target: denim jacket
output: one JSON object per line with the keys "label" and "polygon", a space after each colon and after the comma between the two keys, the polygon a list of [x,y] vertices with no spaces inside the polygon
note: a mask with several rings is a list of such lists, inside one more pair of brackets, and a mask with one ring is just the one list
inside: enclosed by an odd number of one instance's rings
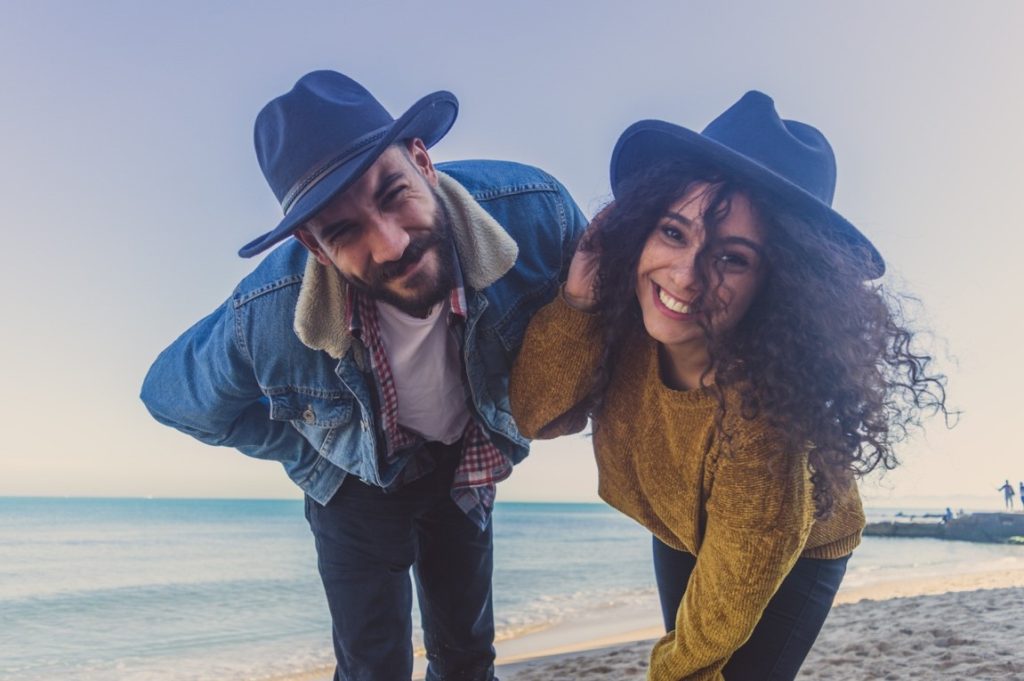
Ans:
{"label": "denim jacket", "polygon": [[[348,473],[370,484],[387,487],[401,471],[385,465],[378,453],[376,396],[365,348],[343,328],[344,284],[334,269],[320,266],[294,238],[272,252],[236,288],[227,302],[189,329],[158,356],[143,384],[141,398],[155,419],[209,444],[235,447],[249,456],[279,461],[294,482],[320,504],[329,501]],[[551,176],[530,166],[498,161],[465,161],[441,164],[441,197],[450,215],[468,306],[463,342],[465,375],[474,410],[493,443],[515,464],[528,454],[528,442],[518,431],[509,407],[508,374],[530,317],[556,294],[586,220],[563,186]]]}

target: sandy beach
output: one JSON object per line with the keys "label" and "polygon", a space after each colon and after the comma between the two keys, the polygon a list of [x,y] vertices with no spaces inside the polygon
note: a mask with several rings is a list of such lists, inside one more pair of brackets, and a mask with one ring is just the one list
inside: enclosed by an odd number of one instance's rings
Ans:
{"label": "sandy beach", "polygon": [[[868,587],[843,590],[798,678],[804,681],[816,680],[845,681],[924,679],[1024,679],[1024,571],[1018,570],[876,584]],[[499,647],[499,673],[502,681],[644,681],[649,650],[660,631],[654,627],[643,640],[619,644],[597,643],[582,650],[559,650],[534,659],[502,663]]]}
{"label": "sandy beach", "polygon": [[[1024,610],[1024,588],[1017,587],[861,602],[836,606],[797,678],[801,680],[857,681],[874,680],[901,681],[905,679],[1024,679],[1024,651],[1020,650],[1024,631],[1021,621]],[[501,667],[499,671],[502,681],[550,681],[576,679],[591,681],[643,681],[652,640],[576,653],[569,653]]]}
{"label": "sandy beach", "polygon": [[[999,680],[1024,680],[1024,570],[1017,569],[878,583],[868,586],[841,589],[834,607],[798,677],[798,681],[890,681],[948,679]],[[653,602],[593,613],[586,618],[498,643],[498,675],[502,681],[644,681],[650,649],[661,631],[657,623],[657,603]],[[272,681],[330,681],[332,670],[320,669],[305,674],[278,678]],[[415,679],[422,679],[425,667],[423,657],[417,657]]]}
{"label": "sandy beach", "polygon": [[[948,577],[880,583],[865,587],[842,589],[816,644],[798,676],[798,681],[887,681],[957,679],[988,680],[1024,680],[1024,569],[953,575]],[[661,632],[657,624],[657,604],[652,601],[649,609],[644,604],[594,613],[584,619],[498,643],[498,675],[502,681],[644,681],[649,650]],[[330,681],[332,671],[325,669],[273,681]],[[425,664],[417,657],[416,678],[422,678]]]}

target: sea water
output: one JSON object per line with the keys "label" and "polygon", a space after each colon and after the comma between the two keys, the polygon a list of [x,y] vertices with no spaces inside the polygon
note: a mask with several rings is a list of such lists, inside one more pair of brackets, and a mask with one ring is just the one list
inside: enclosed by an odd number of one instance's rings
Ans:
{"label": "sea water", "polygon": [[[160,681],[265,679],[329,665],[332,659],[329,617],[318,576],[312,539],[299,501],[0,498],[0,680],[22,681],[135,679]],[[602,504],[498,504],[495,513],[495,616],[499,640],[576,618],[586,612],[638,602],[653,602],[654,583],[650,560],[650,536],[640,526]],[[1024,547],[983,545],[932,540],[867,538],[851,560],[847,578],[849,584],[1024,565]]]}
{"label": "sea water", "polygon": [[[22,681],[140,679],[209,680],[261,679],[327,665],[332,659],[330,620],[318,575],[312,538],[299,501],[0,498],[0,678]],[[652,590],[647,554],[649,538],[627,519],[602,505],[544,504],[499,504],[495,514],[495,612],[500,639],[570,618],[591,608],[626,603]]]}

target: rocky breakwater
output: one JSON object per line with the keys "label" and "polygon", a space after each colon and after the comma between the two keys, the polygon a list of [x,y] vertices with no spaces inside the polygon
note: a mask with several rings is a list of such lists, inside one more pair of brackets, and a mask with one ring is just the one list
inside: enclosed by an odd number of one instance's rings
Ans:
{"label": "rocky breakwater", "polygon": [[883,522],[869,523],[864,530],[864,536],[913,537],[922,537],[990,543],[1019,543],[1024,535],[1024,513],[972,513],[953,518],[946,522]]}

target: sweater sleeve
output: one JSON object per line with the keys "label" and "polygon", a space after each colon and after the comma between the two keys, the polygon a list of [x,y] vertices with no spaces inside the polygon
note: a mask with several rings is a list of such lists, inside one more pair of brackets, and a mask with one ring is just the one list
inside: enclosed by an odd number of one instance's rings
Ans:
{"label": "sweater sleeve", "polygon": [[748,640],[770,600],[799,557],[812,526],[814,509],[806,457],[788,457],[774,452],[767,437],[755,437],[737,443],[733,452],[719,457],[706,506],[706,526],[698,557],[676,617],[676,629],[658,641],[652,652],[649,678],[653,681],[722,680],[722,669],[734,652]]}
{"label": "sweater sleeve", "polygon": [[510,399],[513,415],[522,434],[529,438],[548,439],[583,430],[586,424],[586,415],[573,413],[573,408],[582,401],[590,385],[590,380],[600,356],[599,336],[595,316],[571,307],[559,295],[535,315],[529,325],[510,377]]}

